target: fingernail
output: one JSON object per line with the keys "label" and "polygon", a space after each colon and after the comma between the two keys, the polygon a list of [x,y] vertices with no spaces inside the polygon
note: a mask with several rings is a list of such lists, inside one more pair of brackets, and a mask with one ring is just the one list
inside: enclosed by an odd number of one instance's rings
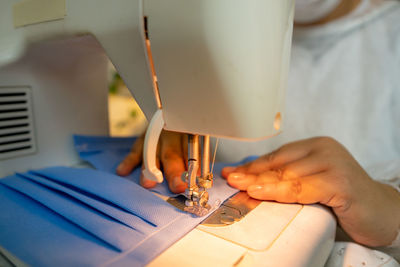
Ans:
{"label": "fingernail", "polygon": [[251,185],[247,188],[247,192],[251,194],[254,193],[256,194],[257,193],[260,191],[261,191],[265,188],[264,187],[263,185]]}
{"label": "fingernail", "polygon": [[145,181],[147,182],[143,182],[142,186],[145,188],[149,189],[154,187],[157,183],[152,181]]}
{"label": "fingernail", "polygon": [[145,188],[150,188],[154,187],[157,183],[154,181],[147,179],[148,178],[143,178],[142,181],[142,186]]}
{"label": "fingernail", "polygon": [[234,173],[236,172],[232,173],[228,175],[228,179],[235,180],[241,180],[245,178],[246,176],[242,173]]}

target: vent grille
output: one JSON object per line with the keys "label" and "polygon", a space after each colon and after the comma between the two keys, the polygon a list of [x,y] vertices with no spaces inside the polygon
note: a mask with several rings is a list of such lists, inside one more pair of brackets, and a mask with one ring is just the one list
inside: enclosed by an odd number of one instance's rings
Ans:
{"label": "vent grille", "polygon": [[0,87],[0,160],[8,158],[21,156],[33,153],[36,151],[36,147],[34,135],[34,131],[32,115],[31,94],[31,89],[28,87],[18,87],[8,88]]}

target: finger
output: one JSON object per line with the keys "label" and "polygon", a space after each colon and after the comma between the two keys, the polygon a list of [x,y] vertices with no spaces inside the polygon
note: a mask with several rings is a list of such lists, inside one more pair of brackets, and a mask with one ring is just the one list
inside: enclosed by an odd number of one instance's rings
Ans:
{"label": "finger", "polygon": [[311,152],[313,140],[311,139],[307,139],[305,140],[297,141],[285,145],[274,151],[270,153],[260,157],[255,160],[233,169],[224,170],[224,175],[229,174],[229,172],[238,172],[256,174],[256,175],[267,171],[272,169],[281,167],[283,165],[302,158],[306,156]]}
{"label": "finger", "polygon": [[[152,188],[156,186],[157,184],[157,182],[149,179],[144,176],[142,171],[140,175],[140,179],[139,181],[141,186],[143,186],[145,188]],[[158,169],[162,168],[159,166],[161,165],[159,157],[157,153],[156,160],[156,165]],[[145,168],[144,164],[142,164],[141,170],[143,171],[144,167]]]}
{"label": "finger", "polygon": [[285,165],[279,169],[281,171],[282,179],[292,179],[301,177],[308,176],[322,172],[328,169],[329,165],[320,155],[311,153],[305,157],[298,160],[293,161]]}
{"label": "finger", "polygon": [[227,179],[230,174],[235,172],[235,169],[238,167],[232,166],[226,166],[228,167],[224,167],[221,171],[221,176],[226,179]]}
{"label": "finger", "polygon": [[248,186],[252,185],[253,184],[257,181],[257,176],[255,175],[250,174],[246,175],[242,173],[232,173],[228,176],[227,181],[230,186],[231,186],[243,191],[247,190]]}
{"label": "finger", "polygon": [[124,176],[128,175],[132,172],[134,168],[138,166],[142,160],[143,151],[144,139],[144,135],[143,135],[139,137],[138,137],[134,143],[130,152],[119,165],[116,170],[116,173],[119,175]]}
{"label": "finger", "polygon": [[327,204],[332,197],[334,197],[334,190],[324,178],[322,174],[314,175],[296,179],[285,180],[269,183],[254,184],[248,187],[247,191],[250,197],[262,200],[272,200],[284,203],[294,203],[309,204],[318,203]]}
{"label": "finger", "polygon": [[[141,171],[140,180],[140,185],[145,188],[152,188],[156,186],[157,184],[157,182],[149,179],[145,177],[144,176],[142,172]],[[144,169],[144,165],[142,165],[142,170]],[[158,160],[157,162],[159,162]]]}
{"label": "finger", "polygon": [[187,184],[181,180],[181,176],[185,169],[184,157],[182,151],[182,139],[180,133],[170,132],[165,132],[162,137],[161,144],[161,161],[165,177],[167,179],[171,192],[176,193],[180,193],[184,192],[187,187]]}
{"label": "finger", "polygon": [[259,175],[248,174],[238,173],[231,173],[227,178],[227,180],[228,184],[240,190],[247,190],[248,187],[253,184],[259,184],[276,182],[280,180],[279,176],[280,174],[276,171],[269,171]]}
{"label": "finger", "polygon": [[239,166],[230,166],[224,167],[221,171],[221,176],[226,179],[233,173],[236,175],[239,173],[248,174],[259,175],[259,174],[270,170],[270,166],[268,162],[270,161],[269,157],[272,157],[273,152],[266,155],[260,157],[255,160]]}

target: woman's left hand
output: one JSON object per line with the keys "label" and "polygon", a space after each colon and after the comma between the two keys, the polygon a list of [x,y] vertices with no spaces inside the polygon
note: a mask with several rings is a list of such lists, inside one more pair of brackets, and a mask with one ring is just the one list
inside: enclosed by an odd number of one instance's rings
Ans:
{"label": "woman's left hand", "polygon": [[346,149],[334,139],[327,137],[318,137],[290,143],[271,153],[239,167],[227,167],[222,170],[222,176],[227,179],[228,183],[232,186],[247,192],[251,197],[262,200],[271,200],[286,203],[295,203],[308,204],[319,203],[331,207],[343,229],[357,242],[369,246],[382,246],[389,245],[395,238],[400,227],[400,195],[394,188],[374,181],[369,176]]}

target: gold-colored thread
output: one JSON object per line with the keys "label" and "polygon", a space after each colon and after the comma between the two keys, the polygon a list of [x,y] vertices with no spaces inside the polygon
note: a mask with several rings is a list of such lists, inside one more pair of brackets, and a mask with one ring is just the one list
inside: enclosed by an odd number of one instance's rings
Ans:
{"label": "gold-colored thread", "polygon": [[247,252],[246,251],[243,255],[242,254],[240,258],[238,258],[238,259],[234,264],[233,262],[233,266],[237,266],[241,263],[245,256],[246,256]]}
{"label": "gold-colored thread", "polygon": [[148,20],[147,16],[144,16],[143,19],[145,43],[147,54],[148,64],[151,74],[153,88],[153,92],[156,100],[157,105],[159,109],[162,109],[162,104],[159,92],[158,81],[155,69],[152,53],[148,30]]}
{"label": "gold-colored thread", "polygon": [[219,138],[218,139],[217,137],[215,146],[214,150],[213,159],[210,173],[213,173],[213,170],[215,162],[217,149],[218,148]]}

